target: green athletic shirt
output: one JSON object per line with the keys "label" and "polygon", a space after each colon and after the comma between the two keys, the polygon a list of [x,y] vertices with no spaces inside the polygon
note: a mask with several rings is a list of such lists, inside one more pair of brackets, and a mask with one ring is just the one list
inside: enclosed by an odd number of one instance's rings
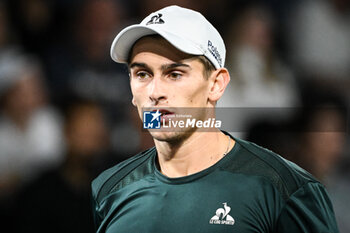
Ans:
{"label": "green athletic shirt", "polygon": [[152,148],[133,157],[105,171],[92,182],[93,202],[93,210],[97,232],[116,233],[208,233],[225,232],[248,233],[273,233],[277,232],[284,233],[302,232],[307,233],[337,233],[338,231],[331,202],[323,185],[300,167],[272,152],[247,141],[235,139],[236,143],[232,150],[218,162],[210,167],[196,174],[178,178],[169,178],[160,173],[158,168],[156,148]]}

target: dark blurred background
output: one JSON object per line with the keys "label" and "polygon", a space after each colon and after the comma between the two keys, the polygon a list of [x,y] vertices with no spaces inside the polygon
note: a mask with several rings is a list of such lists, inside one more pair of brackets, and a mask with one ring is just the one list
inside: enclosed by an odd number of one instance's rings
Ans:
{"label": "dark blurred background", "polygon": [[[177,0],[171,1],[143,0],[0,0],[0,233],[43,232],[94,232],[90,203],[90,182],[102,171],[146,148],[153,146],[153,142],[149,135],[141,130],[141,121],[132,105],[127,70],[125,66],[112,62],[109,51],[112,40],[123,27],[139,22],[150,13],[165,6],[174,4],[200,11],[220,32],[224,38],[227,49],[226,66],[231,74],[231,82],[218,106],[231,108],[238,113],[233,122],[241,126],[239,132],[231,132],[236,136],[250,140],[274,151],[302,166],[325,184],[331,196],[341,232],[350,232],[350,176],[349,119],[348,108],[350,100],[350,1],[344,0],[260,0]],[[285,114],[271,114],[270,108],[286,109]],[[259,108],[259,114],[242,111],[243,108]]]}

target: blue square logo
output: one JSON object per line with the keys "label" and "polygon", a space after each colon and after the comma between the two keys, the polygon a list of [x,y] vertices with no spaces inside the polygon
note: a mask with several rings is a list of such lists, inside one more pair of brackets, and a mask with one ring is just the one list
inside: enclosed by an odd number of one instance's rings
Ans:
{"label": "blue square logo", "polygon": [[143,128],[146,129],[160,129],[161,124],[160,120],[161,112],[160,114],[158,109],[155,113],[155,111],[144,111],[143,114]]}

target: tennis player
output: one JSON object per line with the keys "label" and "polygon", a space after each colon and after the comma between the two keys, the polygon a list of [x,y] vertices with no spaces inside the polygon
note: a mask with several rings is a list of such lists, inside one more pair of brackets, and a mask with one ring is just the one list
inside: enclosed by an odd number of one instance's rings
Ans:
{"label": "tennis player", "polygon": [[[104,172],[92,182],[92,186],[95,221],[97,232],[118,233],[142,232],[149,233],[203,233],[226,232],[249,233],[302,233],[337,233],[338,231],[331,202],[323,185],[301,168],[270,151],[254,144],[231,136],[219,130],[209,131],[193,129],[178,131],[149,130],[155,142],[155,147],[140,153]],[[111,56],[114,61],[127,64],[130,72],[130,84],[133,96],[132,102],[143,119],[144,108],[154,109],[154,118],[167,119],[176,113],[168,110],[175,107],[215,109],[216,102],[220,99],[230,79],[228,71],[224,68],[225,56],[225,47],[224,42],[217,30],[198,12],[176,6],[169,6],[149,15],[139,24],[127,27],[116,36],[111,48]]]}

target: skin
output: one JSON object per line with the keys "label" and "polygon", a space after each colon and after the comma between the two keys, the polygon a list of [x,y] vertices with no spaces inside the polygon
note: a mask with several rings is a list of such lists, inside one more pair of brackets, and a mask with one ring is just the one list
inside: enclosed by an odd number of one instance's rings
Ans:
{"label": "skin", "polygon": [[[204,67],[202,63],[191,55],[186,54],[178,50],[162,38],[144,37],[135,44],[132,51],[129,67],[130,71],[130,83],[133,96],[132,104],[137,107],[140,117],[142,117],[142,108],[160,108],[183,107],[189,108],[198,107],[214,108],[216,103],[222,95],[230,79],[228,71],[224,68],[217,69],[211,73],[210,77],[205,78],[203,71]],[[174,132],[150,131],[155,143],[158,154],[158,160],[161,172],[169,177],[180,177],[196,173],[205,169],[211,166],[221,159],[226,151],[231,149],[234,145],[234,141],[217,129],[215,132],[186,132],[180,131]]]}

